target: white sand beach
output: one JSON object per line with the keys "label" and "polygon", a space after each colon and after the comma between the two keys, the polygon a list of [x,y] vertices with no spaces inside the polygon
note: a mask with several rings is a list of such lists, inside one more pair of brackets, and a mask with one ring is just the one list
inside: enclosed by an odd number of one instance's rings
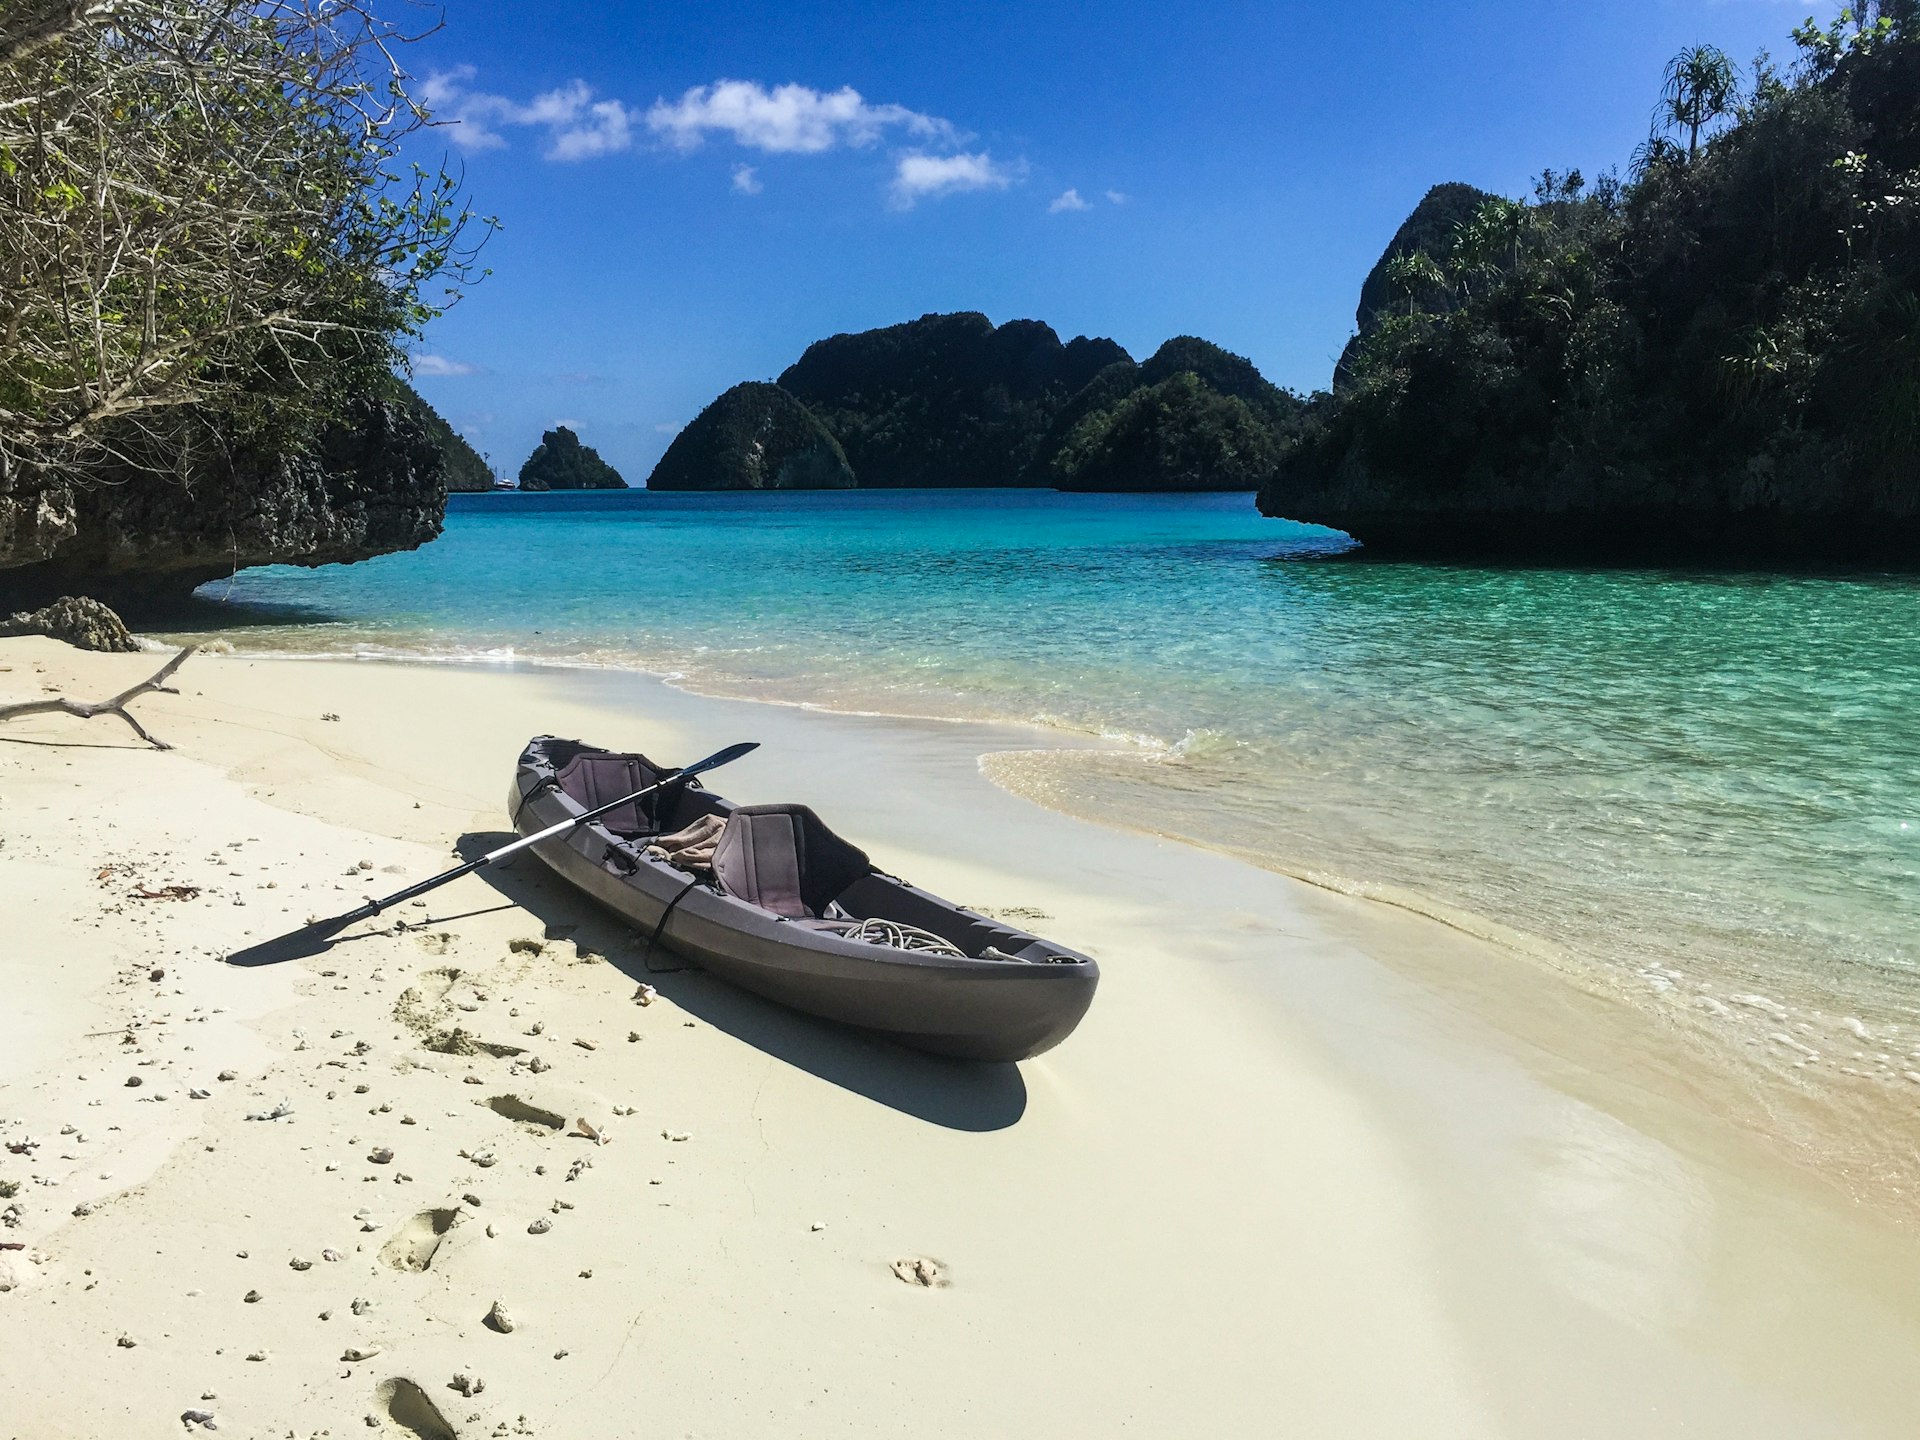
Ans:
{"label": "white sand beach", "polygon": [[[136,710],[173,751],[150,751],[113,718],[37,717],[0,726],[0,1211],[0,1435],[37,1440],[181,1435],[192,1412],[237,1435],[841,1436],[1896,1437],[1915,1432],[1909,1380],[1920,1349],[1920,1252],[1911,1233],[1717,1119],[1715,1094],[1630,1017],[1437,924],[1324,894],[1230,858],[1049,813],[990,784],[978,757],[1037,743],[1017,729],[849,716],[690,695],[638,675],[198,656]],[[777,1009],[694,972],[646,975],[634,937],[525,857],[498,875],[468,877],[298,963],[239,968],[229,952],[445,868],[457,845],[500,834],[512,761],[532,733],[568,734],[681,762],[739,738],[763,745],[712,785],[743,800],[806,800],[888,869],[962,902],[1006,911],[1100,960],[1103,983],[1087,1020],[1058,1050],[1017,1067],[944,1063]],[[103,696],[151,673],[161,655],[85,655],[47,640],[0,641],[0,700]],[[901,1279],[899,1261],[931,1260],[936,1286]]]}

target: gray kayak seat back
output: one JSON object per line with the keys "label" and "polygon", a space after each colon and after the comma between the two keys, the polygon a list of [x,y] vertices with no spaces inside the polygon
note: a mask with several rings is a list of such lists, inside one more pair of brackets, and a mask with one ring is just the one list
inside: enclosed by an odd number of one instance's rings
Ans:
{"label": "gray kayak seat back", "polygon": [[[674,771],[657,766],[643,755],[583,749],[557,771],[554,778],[560,789],[588,810],[633,793],[672,775]],[[614,834],[625,838],[657,834],[662,827],[655,806],[664,796],[653,795],[610,810],[598,823]]]}
{"label": "gray kayak seat back", "polygon": [[714,875],[725,893],[788,919],[819,919],[838,896],[873,869],[865,853],[832,832],[807,806],[795,804],[736,807],[728,817],[712,861]]}

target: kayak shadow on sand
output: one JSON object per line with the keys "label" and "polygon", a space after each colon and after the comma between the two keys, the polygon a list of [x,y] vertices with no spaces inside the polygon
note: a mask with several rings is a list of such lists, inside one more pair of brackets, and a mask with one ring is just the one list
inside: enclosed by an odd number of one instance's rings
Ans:
{"label": "kayak shadow on sand", "polygon": [[[602,955],[636,983],[649,983],[684,1012],[770,1055],[829,1082],[927,1122],[958,1130],[980,1132],[1004,1129],[1020,1121],[1026,1106],[1026,1086],[1016,1064],[965,1061],[922,1054],[887,1040],[776,1005],[695,968],[675,969],[687,962],[664,941],[649,958],[657,970],[646,970],[641,959],[645,938],[563,882],[530,854],[476,871],[476,877],[539,920],[553,939],[564,935]],[[463,834],[456,850],[470,860],[515,838],[502,831]]]}

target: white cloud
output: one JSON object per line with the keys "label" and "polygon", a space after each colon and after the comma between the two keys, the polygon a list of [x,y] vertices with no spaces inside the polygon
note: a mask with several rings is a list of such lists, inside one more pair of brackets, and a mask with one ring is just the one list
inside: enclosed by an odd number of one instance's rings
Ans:
{"label": "white cloud", "polygon": [[897,129],[920,139],[958,143],[961,137],[949,122],[893,104],[871,105],[851,86],[827,93],[791,82],[769,89],[753,81],[721,80],[711,85],[690,87],[677,101],[658,100],[646,113],[647,128],[684,151],[699,147],[709,134],[725,134],[741,146],[769,153],[820,153],[841,145],[863,147],[875,143],[888,130]]}
{"label": "white cloud", "polygon": [[1083,199],[1076,188],[1069,188],[1053,199],[1048,206],[1048,213],[1077,212],[1091,208],[1087,201]]}
{"label": "white cloud", "polygon": [[743,164],[734,166],[732,173],[732,187],[735,192],[746,195],[757,195],[763,191],[764,185],[758,178],[756,167]]}
{"label": "white cloud", "polygon": [[893,207],[909,210],[919,199],[963,192],[1007,188],[1018,178],[1018,167],[999,164],[986,152],[931,155],[916,152],[899,156],[890,194]]}
{"label": "white cloud", "polygon": [[1105,195],[1108,201],[1115,205],[1124,205],[1130,198],[1126,193],[1110,189],[1105,191]]}
{"label": "white cloud", "polygon": [[478,367],[469,363],[457,361],[441,355],[421,353],[412,357],[412,369],[416,376],[463,376],[478,373]]}
{"label": "white cloud", "polygon": [[505,148],[509,143],[502,128],[527,127],[546,131],[545,158],[558,161],[577,161],[631,148],[633,112],[617,99],[595,99],[592,87],[577,79],[522,104],[504,96],[475,91],[467,88],[476,73],[473,66],[460,66],[448,71],[432,73],[420,89],[423,103],[436,120],[447,124],[453,142],[469,152]]}
{"label": "white cloud", "polygon": [[683,427],[676,423],[663,422],[655,424],[653,428],[656,433],[667,435],[677,435]]}

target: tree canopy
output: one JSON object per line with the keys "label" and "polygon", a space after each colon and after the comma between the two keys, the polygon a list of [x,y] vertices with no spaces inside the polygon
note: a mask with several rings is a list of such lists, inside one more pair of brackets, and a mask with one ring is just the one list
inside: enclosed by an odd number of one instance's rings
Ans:
{"label": "tree canopy", "polygon": [[186,472],[195,449],[283,438],[294,444],[363,395],[382,389],[404,358],[401,345],[475,277],[474,245],[486,230],[462,205],[453,176],[401,167],[398,148],[428,117],[409,97],[397,53],[410,37],[357,0],[18,0],[0,20],[0,478],[64,477],[82,482],[100,465]]}

